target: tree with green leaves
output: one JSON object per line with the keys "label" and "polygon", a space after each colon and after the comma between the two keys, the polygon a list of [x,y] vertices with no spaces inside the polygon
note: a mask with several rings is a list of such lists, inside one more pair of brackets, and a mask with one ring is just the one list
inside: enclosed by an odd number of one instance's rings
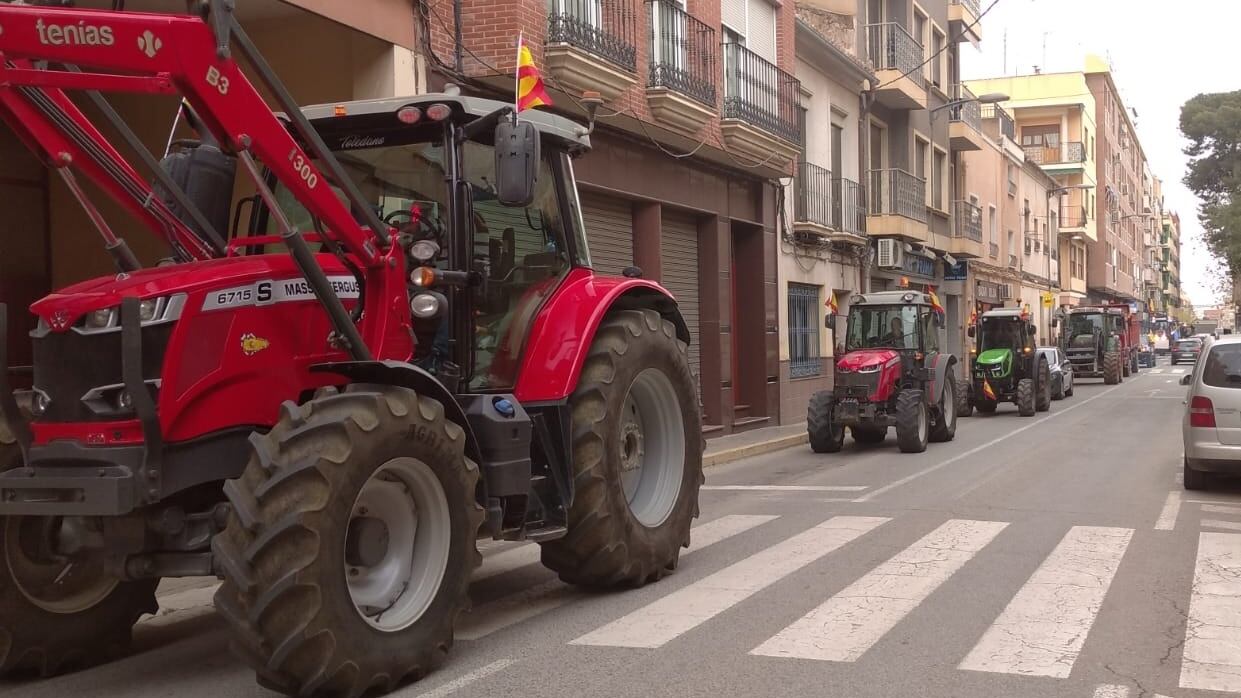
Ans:
{"label": "tree with green leaves", "polygon": [[1229,278],[1237,278],[1241,271],[1241,91],[1223,93],[1201,94],[1187,101],[1181,109],[1180,130],[1190,142],[1185,151],[1190,160],[1184,182],[1200,199],[1199,219],[1204,229],[1204,240],[1210,253],[1226,266]]}

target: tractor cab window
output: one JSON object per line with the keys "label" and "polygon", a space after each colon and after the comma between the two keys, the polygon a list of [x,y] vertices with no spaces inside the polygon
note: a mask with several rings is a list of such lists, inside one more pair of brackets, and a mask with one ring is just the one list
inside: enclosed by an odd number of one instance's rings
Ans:
{"label": "tractor cab window", "polygon": [[990,319],[984,318],[982,335],[980,341],[980,351],[986,351],[992,349],[1007,349],[1015,351],[1020,350],[1022,343],[1020,321],[1006,318]]}
{"label": "tractor cab window", "polygon": [[1087,314],[1071,314],[1068,320],[1066,330],[1067,336],[1072,336],[1092,334],[1097,330],[1103,331],[1103,315],[1095,313]]}
{"label": "tractor cab window", "polygon": [[937,353],[939,350],[938,339],[939,335],[935,312],[930,309],[922,309],[921,316],[922,332],[925,351],[929,353]]}
{"label": "tractor cab window", "polygon": [[850,307],[846,347],[847,351],[869,348],[888,348],[908,350],[918,350],[919,319],[917,307],[912,305],[872,306],[868,304]]}

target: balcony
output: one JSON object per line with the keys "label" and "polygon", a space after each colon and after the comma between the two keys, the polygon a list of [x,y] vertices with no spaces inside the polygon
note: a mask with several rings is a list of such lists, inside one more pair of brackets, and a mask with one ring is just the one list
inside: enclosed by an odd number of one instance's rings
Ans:
{"label": "balcony", "polygon": [[1010,114],[998,104],[985,104],[980,106],[980,117],[983,123],[983,129],[986,134],[998,141],[1005,136],[1010,140],[1016,141],[1016,133],[1015,122]]}
{"label": "balcony", "polygon": [[832,198],[833,206],[832,225],[837,231],[855,236],[865,236],[867,232],[867,216],[865,202],[864,190],[858,182],[845,178],[833,178],[832,183]]}
{"label": "balcony", "polygon": [[1047,144],[1026,146],[1023,148],[1029,161],[1044,167],[1059,165],[1078,165],[1086,161],[1086,152],[1082,142],[1064,142],[1054,145]]}
{"label": "balcony", "polygon": [[989,242],[989,257],[992,259],[997,259],[999,255],[999,244],[995,242]]}
{"label": "balcony", "polygon": [[803,235],[814,235],[826,240],[859,244],[865,244],[866,238],[865,213],[861,188],[856,182],[842,178],[833,178],[830,171],[811,163],[802,162],[797,165],[794,194],[794,231]]}
{"label": "balcony", "polygon": [[1079,205],[1061,204],[1059,211],[1059,224],[1061,233],[1067,233],[1078,232],[1086,227],[1088,219],[1086,212],[1083,206]]}
{"label": "balcony", "polygon": [[949,243],[948,250],[953,255],[969,258],[977,258],[983,256],[982,235],[982,208],[969,201],[959,200],[952,203],[952,237]]}
{"label": "balcony", "polygon": [[647,0],[650,29],[650,60],[646,96],[654,119],[676,130],[691,134],[696,133],[714,116],[717,102],[717,59],[719,47],[714,29],[690,15],[673,0]]}
{"label": "balcony", "polygon": [[546,68],[567,91],[580,93],[589,90],[598,91],[605,100],[613,99],[636,83],[638,0],[552,0],[548,18],[549,25],[545,53]]}
{"label": "balcony", "polygon": [[[982,130],[981,105],[976,101],[969,101],[949,108],[949,131],[951,148],[956,151],[974,151],[983,149],[986,144]],[[972,92],[963,85],[955,85],[952,91],[953,99],[965,99],[972,100],[976,99]]]}
{"label": "balcony", "polygon": [[897,169],[870,170],[868,233],[876,235],[897,235],[925,242],[927,237],[926,180],[905,171]]}
{"label": "balcony", "polygon": [[980,19],[981,15],[980,0],[950,0],[948,7],[948,18],[952,37],[960,37],[976,44],[982,40]]}
{"label": "balcony", "polygon": [[924,58],[923,47],[903,27],[895,23],[866,24],[867,52],[871,65],[874,69],[880,86],[876,93],[876,100],[892,109],[911,110],[925,109],[927,105],[926,84],[921,70]]}
{"label": "balcony", "polygon": [[721,126],[722,135],[728,148],[760,161],[768,161],[776,168],[782,168],[798,154],[800,138],[798,119],[800,104],[800,82],[791,75],[739,44],[727,43],[723,45],[725,73],[724,102]]}

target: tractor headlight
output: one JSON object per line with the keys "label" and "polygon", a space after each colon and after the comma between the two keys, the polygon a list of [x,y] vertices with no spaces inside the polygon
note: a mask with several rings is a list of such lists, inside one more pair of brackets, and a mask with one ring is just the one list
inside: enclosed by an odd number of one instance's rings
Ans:
{"label": "tractor headlight", "polygon": [[865,367],[861,367],[855,370],[858,373],[874,373],[879,372],[882,367],[879,365],[875,365],[873,366]]}
{"label": "tractor headlight", "polygon": [[117,313],[115,308],[107,308],[93,311],[86,315],[85,326],[88,330],[97,330],[109,328],[116,322],[116,317]]}
{"label": "tractor headlight", "polygon": [[159,310],[160,306],[164,303],[164,299],[149,299],[141,301],[139,305],[139,313],[140,321],[144,323],[148,323],[155,319]]}
{"label": "tractor headlight", "polygon": [[410,256],[420,264],[428,264],[437,258],[440,252],[440,246],[431,240],[423,239],[411,244],[408,249]]}
{"label": "tractor headlight", "polygon": [[[182,293],[143,300],[139,303],[139,319],[142,326],[166,323],[179,319],[186,303],[187,295]],[[116,306],[88,312],[73,330],[83,334],[96,334],[120,330],[120,309]]]}
{"label": "tractor headlight", "polygon": [[423,292],[415,295],[410,299],[410,309],[413,316],[420,319],[430,319],[439,316],[446,304],[446,300],[443,295],[435,292]]}
{"label": "tractor headlight", "polygon": [[31,412],[34,417],[41,417],[46,411],[50,405],[50,399],[48,395],[41,390],[35,389],[31,399]]}
{"label": "tractor headlight", "polygon": [[117,394],[116,401],[116,405],[120,411],[130,411],[133,407],[133,401],[131,393],[125,389],[121,389]]}

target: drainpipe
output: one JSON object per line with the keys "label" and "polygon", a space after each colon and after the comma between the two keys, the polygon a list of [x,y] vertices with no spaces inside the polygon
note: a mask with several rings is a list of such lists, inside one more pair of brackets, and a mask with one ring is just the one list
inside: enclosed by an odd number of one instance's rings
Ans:
{"label": "drainpipe", "polygon": [[[859,123],[859,173],[863,181],[860,185],[863,193],[864,213],[868,214],[870,197],[869,184],[869,114],[875,99],[875,94],[879,84],[877,77],[871,76],[866,79],[869,87],[861,91],[859,95],[860,112]],[[870,284],[871,246],[868,232],[866,245],[859,253],[859,267],[861,278],[859,287],[862,293],[869,293],[871,289]]]}

